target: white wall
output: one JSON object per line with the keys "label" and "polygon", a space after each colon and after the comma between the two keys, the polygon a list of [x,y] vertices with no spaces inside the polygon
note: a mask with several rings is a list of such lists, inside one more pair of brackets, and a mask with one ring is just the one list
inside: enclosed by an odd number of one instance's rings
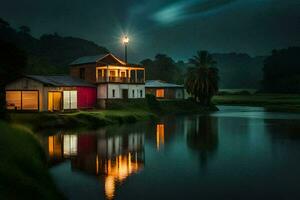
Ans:
{"label": "white wall", "polygon": [[[106,95],[108,94],[108,100],[109,99],[118,99],[122,98],[122,91],[123,89],[127,89],[128,91],[128,97],[129,99],[138,98],[145,98],[145,85],[141,84],[99,84],[97,90],[97,98],[100,99],[106,99]],[[113,98],[113,90],[115,90],[115,95]],[[131,91],[134,91],[134,95],[133,97],[133,92]],[[107,92],[107,87],[108,89],[108,93]],[[142,97],[141,94],[141,90],[142,92]]]}

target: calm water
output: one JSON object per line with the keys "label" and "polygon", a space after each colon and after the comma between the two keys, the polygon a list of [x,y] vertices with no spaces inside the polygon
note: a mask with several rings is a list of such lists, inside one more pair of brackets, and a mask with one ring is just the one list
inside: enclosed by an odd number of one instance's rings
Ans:
{"label": "calm water", "polygon": [[159,123],[152,122],[132,124],[126,126],[105,128],[95,131],[73,132],[59,131],[48,137],[41,139],[49,156],[49,161],[52,165],[51,172],[57,185],[69,199],[221,199],[300,199],[300,115],[296,114],[272,113],[267,113],[261,108],[237,107],[221,107],[221,111],[205,116],[172,116],[163,118]]}

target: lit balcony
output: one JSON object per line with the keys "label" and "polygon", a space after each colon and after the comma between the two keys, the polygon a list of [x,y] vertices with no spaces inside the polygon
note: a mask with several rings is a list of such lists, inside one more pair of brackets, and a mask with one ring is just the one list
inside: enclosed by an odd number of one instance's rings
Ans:
{"label": "lit balcony", "polygon": [[100,83],[145,83],[145,82],[144,78],[139,78],[133,79],[135,78],[119,77],[98,77],[98,78],[97,82]]}

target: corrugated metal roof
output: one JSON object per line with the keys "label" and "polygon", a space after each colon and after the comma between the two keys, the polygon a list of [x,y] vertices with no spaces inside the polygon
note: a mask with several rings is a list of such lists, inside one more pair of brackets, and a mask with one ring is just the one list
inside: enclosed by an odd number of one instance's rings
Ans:
{"label": "corrugated metal roof", "polygon": [[96,86],[84,80],[78,79],[80,78],[75,78],[70,76],[64,75],[49,76],[35,75],[26,75],[25,77],[38,81],[44,84],[58,87],[66,86],[64,87],[71,86],[69,87],[81,86],[92,87],[96,87]]}
{"label": "corrugated metal roof", "polygon": [[183,85],[179,85],[171,83],[169,83],[159,80],[147,80],[145,84],[146,89],[147,87],[150,88],[181,88],[185,87]]}
{"label": "corrugated metal roof", "polygon": [[81,57],[77,59],[71,63],[69,64],[72,65],[77,65],[81,64],[94,63],[98,61],[100,59],[106,56],[107,55],[109,54],[100,54],[102,55],[87,56]]}

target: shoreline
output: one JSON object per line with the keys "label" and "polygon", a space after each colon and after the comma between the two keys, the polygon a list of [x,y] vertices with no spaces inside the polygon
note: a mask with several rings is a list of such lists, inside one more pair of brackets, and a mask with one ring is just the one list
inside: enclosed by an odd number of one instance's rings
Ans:
{"label": "shoreline", "polygon": [[216,106],[205,107],[190,101],[187,100],[183,101],[158,101],[155,106],[148,103],[130,105],[130,102],[115,105],[115,108],[106,110],[92,110],[80,111],[65,113],[50,113],[46,112],[32,113],[22,113],[14,112],[9,114],[10,118],[10,123],[15,124],[19,124],[27,127],[31,130],[34,131],[51,128],[78,129],[84,128],[85,129],[93,129],[111,125],[120,125],[126,123],[134,123],[139,121],[156,120],[161,116],[168,114],[194,114],[205,113],[218,110]]}
{"label": "shoreline", "polygon": [[213,99],[213,103],[217,106],[242,106],[259,107],[263,107],[268,112],[277,112],[296,113],[300,113],[300,95],[292,94],[250,94],[248,95],[223,95],[215,96]]}

